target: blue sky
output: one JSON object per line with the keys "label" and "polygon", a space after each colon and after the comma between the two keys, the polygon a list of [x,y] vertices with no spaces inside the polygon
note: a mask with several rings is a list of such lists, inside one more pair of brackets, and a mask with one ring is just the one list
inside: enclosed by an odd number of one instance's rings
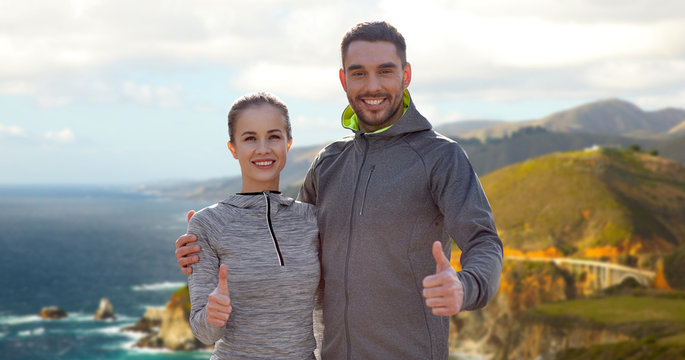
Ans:
{"label": "blue sky", "polygon": [[347,134],[338,121],[347,101],[338,81],[339,45],[342,35],[357,22],[387,19],[405,35],[413,74],[410,90],[419,110],[435,124],[474,119],[527,120],[595,100],[615,97],[627,100],[647,110],[685,106],[685,2],[677,0],[653,2],[648,0],[550,1],[545,0],[415,1],[240,1],[198,0],[192,1],[0,0],[0,184],[139,184],[178,179],[199,180],[239,174],[239,165],[227,152],[226,113],[233,100],[248,92],[263,90],[274,92],[288,104],[291,114],[295,147],[325,143]]}

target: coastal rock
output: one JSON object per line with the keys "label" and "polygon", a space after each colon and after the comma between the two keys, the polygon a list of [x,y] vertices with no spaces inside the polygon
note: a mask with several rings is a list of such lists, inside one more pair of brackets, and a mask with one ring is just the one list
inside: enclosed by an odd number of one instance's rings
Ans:
{"label": "coastal rock", "polygon": [[[190,310],[190,300],[187,285],[174,293],[169,301],[161,312],[161,320],[159,332],[152,330],[151,334],[139,340],[136,346],[141,347],[164,348],[172,350],[187,351],[208,348],[193,336],[188,319]],[[138,322],[142,324],[154,321],[150,319],[144,320],[145,316]],[[150,317],[157,316],[157,313],[151,312]],[[146,314],[151,311],[149,309]]]}
{"label": "coastal rock", "polygon": [[41,309],[40,314],[39,314],[41,318],[46,319],[58,319],[62,318],[67,317],[67,313],[62,309],[57,306],[49,306]]}
{"label": "coastal rock", "polygon": [[123,329],[125,331],[134,331],[148,333],[156,333],[159,329],[161,325],[163,316],[165,311],[166,311],[164,307],[148,307],[146,311],[142,317],[133,325]]}
{"label": "coastal rock", "polygon": [[102,320],[111,319],[116,320],[116,316],[115,316],[112,304],[108,298],[102,298],[100,301],[99,306],[96,312],[95,311],[94,319],[98,320]]}

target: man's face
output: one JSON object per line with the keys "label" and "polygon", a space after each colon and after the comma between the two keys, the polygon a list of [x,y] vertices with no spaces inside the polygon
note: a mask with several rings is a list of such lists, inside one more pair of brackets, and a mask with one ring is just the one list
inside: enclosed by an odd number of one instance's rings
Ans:
{"label": "man's face", "polygon": [[346,92],[350,105],[358,117],[360,130],[364,132],[372,132],[394,124],[401,116],[403,112],[402,102],[404,89],[408,87],[411,77],[411,70],[409,63],[403,68],[394,43],[382,41],[375,42],[361,41],[353,41],[349,45],[342,69],[340,71],[340,78],[342,85]]}

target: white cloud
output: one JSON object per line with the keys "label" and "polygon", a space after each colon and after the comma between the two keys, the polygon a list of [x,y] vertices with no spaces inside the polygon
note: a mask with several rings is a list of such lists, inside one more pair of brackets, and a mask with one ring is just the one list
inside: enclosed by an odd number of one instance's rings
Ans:
{"label": "white cloud", "polygon": [[125,98],[139,104],[148,105],[153,105],[166,108],[178,106],[181,104],[180,93],[180,86],[171,87],[163,86],[154,86],[147,84],[138,84],[131,81],[125,81],[122,86],[121,92]]}
{"label": "white cloud", "polygon": [[65,129],[53,131],[48,131],[43,134],[43,138],[52,142],[60,143],[64,144],[73,143],[75,140],[75,136],[72,130],[66,127]]}
{"label": "white cloud", "polygon": [[248,66],[231,85],[244,91],[254,91],[260,89],[278,94],[286,94],[292,96],[315,101],[340,96],[340,85],[338,81],[338,66],[320,67],[291,66],[262,62],[260,62],[252,66]]}
{"label": "white cloud", "polygon": [[[236,76],[229,83],[241,92],[264,89],[302,99],[316,101],[337,99],[341,96],[336,73],[339,62],[339,42],[344,32],[358,21],[385,19],[397,26],[407,39],[409,59],[413,66],[416,82],[432,96],[445,96],[490,94],[490,99],[529,98],[544,95],[573,96],[578,93],[601,93],[609,89],[626,91],[640,85],[655,96],[668,93],[666,77],[654,66],[647,74],[630,69],[644,70],[652,64],[683,61],[685,53],[685,1],[659,1],[658,7],[648,0],[623,1],[615,0],[592,1],[571,0],[560,3],[543,0],[457,2],[448,0],[404,1],[397,0],[324,2],[316,0],[229,2],[207,0],[168,2],[159,0],[73,1],[24,1],[0,6],[0,57],[0,94],[33,96],[41,106],[61,106],[78,102],[132,101],[146,106],[169,107],[181,105],[190,90],[174,81],[174,71],[185,66],[207,63],[228,69]],[[146,79],[122,82],[116,66],[154,75],[154,85]],[[470,90],[463,87],[465,83],[472,83]]]}
{"label": "white cloud", "polygon": [[5,135],[11,136],[14,137],[25,137],[26,135],[24,129],[16,125],[12,125],[4,126],[6,125],[0,123],[0,136]]}

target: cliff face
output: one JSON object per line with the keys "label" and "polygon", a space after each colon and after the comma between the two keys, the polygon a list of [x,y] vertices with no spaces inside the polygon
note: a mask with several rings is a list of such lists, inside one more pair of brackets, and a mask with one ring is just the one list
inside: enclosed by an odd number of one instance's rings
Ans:
{"label": "cliff face", "polygon": [[623,341],[634,340],[633,337],[583,321],[576,319],[556,319],[550,322],[537,318],[531,318],[523,315],[509,332],[506,343],[502,346],[493,358],[498,360],[521,359],[555,360],[559,352],[571,349],[586,348],[593,345],[602,345],[615,343]]}
{"label": "cliff face", "polygon": [[139,347],[164,348],[172,350],[177,350],[188,351],[193,350],[204,349],[207,347],[197,340],[192,333],[189,322],[190,301],[187,286],[180,289],[171,296],[170,300],[165,307],[160,309],[150,308],[140,320],[129,330],[142,331],[149,333],[135,345]]}
{"label": "cliff face", "polygon": [[520,314],[530,308],[545,302],[566,300],[575,298],[576,294],[574,279],[562,270],[550,263],[546,264],[518,262],[505,262],[498,292],[486,307],[476,311],[460,313],[452,317],[450,332],[450,352],[485,354],[493,358],[503,348],[511,347],[511,331],[518,326]]}
{"label": "cliff face", "polygon": [[499,291],[486,307],[476,311],[459,313],[451,318],[450,339],[450,352],[461,353],[475,353],[499,360],[512,359],[553,359],[558,352],[572,348],[582,348],[598,344],[606,344],[631,339],[631,337],[586,321],[551,316],[545,317],[532,315],[531,309],[542,304],[575,299],[581,291],[576,288],[584,285],[565,271],[551,263],[505,262]]}

